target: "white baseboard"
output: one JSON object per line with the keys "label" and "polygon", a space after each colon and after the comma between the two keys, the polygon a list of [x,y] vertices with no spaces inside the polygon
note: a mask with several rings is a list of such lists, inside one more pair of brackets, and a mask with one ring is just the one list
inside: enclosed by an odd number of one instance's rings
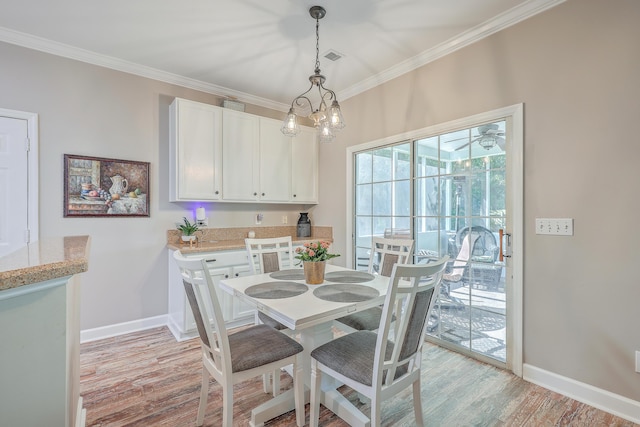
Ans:
{"label": "white baseboard", "polygon": [[83,343],[103,339],[125,334],[153,328],[162,326],[166,326],[168,322],[167,315],[158,316],[117,324],[92,329],[82,330],[80,333],[80,342]]}
{"label": "white baseboard", "polygon": [[640,423],[640,402],[595,387],[527,364],[523,364],[523,379],[545,388],[561,394],[578,401],[592,406],[635,423]]}

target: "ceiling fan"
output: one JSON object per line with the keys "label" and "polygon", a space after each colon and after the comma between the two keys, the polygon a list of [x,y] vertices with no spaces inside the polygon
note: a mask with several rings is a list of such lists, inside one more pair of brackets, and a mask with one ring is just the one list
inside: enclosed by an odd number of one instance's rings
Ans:
{"label": "ceiling fan", "polygon": [[477,141],[479,145],[488,150],[498,145],[504,152],[505,148],[505,139],[502,137],[505,135],[504,131],[499,130],[499,126],[494,123],[483,125],[477,128],[479,135],[476,135],[474,139],[467,143],[457,148],[456,151],[460,150]]}

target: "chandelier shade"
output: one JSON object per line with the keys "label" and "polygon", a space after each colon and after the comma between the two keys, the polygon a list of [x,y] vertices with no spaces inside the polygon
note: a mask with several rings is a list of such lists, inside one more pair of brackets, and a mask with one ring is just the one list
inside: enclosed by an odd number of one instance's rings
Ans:
{"label": "chandelier shade", "polygon": [[[318,131],[318,137],[321,142],[331,142],[335,137],[335,133],[346,126],[345,124],[335,92],[325,87],[324,83],[326,79],[321,73],[319,58],[319,20],[323,18],[326,14],[326,10],[320,6],[314,6],[309,9],[310,16],[316,20],[316,57],[314,74],[309,77],[310,87],[304,92],[292,101],[291,106],[283,123],[281,130],[285,135],[294,136],[298,134],[300,130],[298,122],[298,116],[296,113],[296,108],[306,108],[312,112],[308,117],[313,121],[314,125]],[[319,101],[315,108],[310,98],[315,93],[314,88],[318,89],[317,90]],[[330,103],[329,107],[326,106]]]}

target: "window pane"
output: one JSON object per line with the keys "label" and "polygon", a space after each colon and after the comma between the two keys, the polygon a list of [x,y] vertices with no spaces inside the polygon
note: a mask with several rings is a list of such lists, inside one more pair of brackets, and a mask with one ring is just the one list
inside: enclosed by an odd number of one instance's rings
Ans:
{"label": "window pane", "polygon": [[438,214],[438,180],[434,176],[429,178],[416,179],[414,184],[415,188],[415,204],[414,211],[417,216],[434,216]]}
{"label": "window pane", "polygon": [[355,180],[356,184],[369,183],[372,181],[372,156],[370,152],[365,153],[360,153],[356,155],[356,173]]}
{"label": "window pane", "polygon": [[369,216],[357,216],[355,227],[356,246],[367,247],[371,247],[372,223],[372,218]]}
{"label": "window pane", "polygon": [[364,185],[356,185],[356,215],[372,215],[372,198],[371,194],[372,190],[372,187],[369,183]]}
{"label": "window pane", "polygon": [[391,217],[373,217],[373,235],[379,237],[384,237],[385,230],[390,229],[391,227]]}
{"label": "window pane", "polygon": [[411,144],[407,143],[392,147],[395,155],[394,176],[393,178],[396,180],[406,179],[410,179],[411,169],[410,145]]}
{"label": "window pane", "polygon": [[373,182],[390,181],[392,178],[392,149],[388,147],[380,149],[373,151],[373,159],[372,180]]}
{"label": "window pane", "polygon": [[392,186],[390,182],[386,182],[372,185],[373,213],[375,215],[392,215],[392,205],[391,190]]}
{"label": "window pane", "polygon": [[393,215],[398,216],[410,216],[411,199],[410,188],[410,183],[409,179],[404,181],[397,181],[393,182],[394,190],[393,196],[394,202],[394,208]]}

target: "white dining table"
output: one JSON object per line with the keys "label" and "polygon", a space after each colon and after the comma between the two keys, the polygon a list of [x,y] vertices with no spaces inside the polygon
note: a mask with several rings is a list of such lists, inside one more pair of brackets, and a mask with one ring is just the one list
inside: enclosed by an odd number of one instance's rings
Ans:
{"label": "white dining table", "polygon": [[[311,362],[310,352],[315,348],[333,339],[332,325],[334,320],[352,313],[383,304],[389,282],[389,277],[374,275],[366,281],[352,282],[336,282],[327,280],[331,273],[337,274],[341,273],[354,274],[355,270],[328,264],[326,268],[325,281],[319,285],[307,285],[302,277],[296,280],[275,277],[270,273],[224,279],[220,281],[220,289],[254,306],[261,311],[299,334],[299,340],[304,348],[302,359],[306,389],[304,399],[309,400],[309,387],[311,380],[310,366]],[[352,426],[366,425],[369,419],[358,411],[349,410],[353,407],[344,396],[335,390],[336,385],[323,377],[322,402],[325,407],[329,408]],[[257,425],[294,409],[293,390],[291,389],[255,408],[252,413]],[[314,295],[321,291],[329,291],[338,294],[344,285],[363,285],[376,290],[377,296],[361,301],[341,302],[329,301]],[[269,286],[277,290],[279,281],[284,285],[301,289],[300,284],[308,288],[298,295],[281,298],[260,298],[248,295],[246,291],[254,289],[256,285]],[[367,274],[362,271],[357,274]],[[317,289],[321,287],[333,288]]]}

